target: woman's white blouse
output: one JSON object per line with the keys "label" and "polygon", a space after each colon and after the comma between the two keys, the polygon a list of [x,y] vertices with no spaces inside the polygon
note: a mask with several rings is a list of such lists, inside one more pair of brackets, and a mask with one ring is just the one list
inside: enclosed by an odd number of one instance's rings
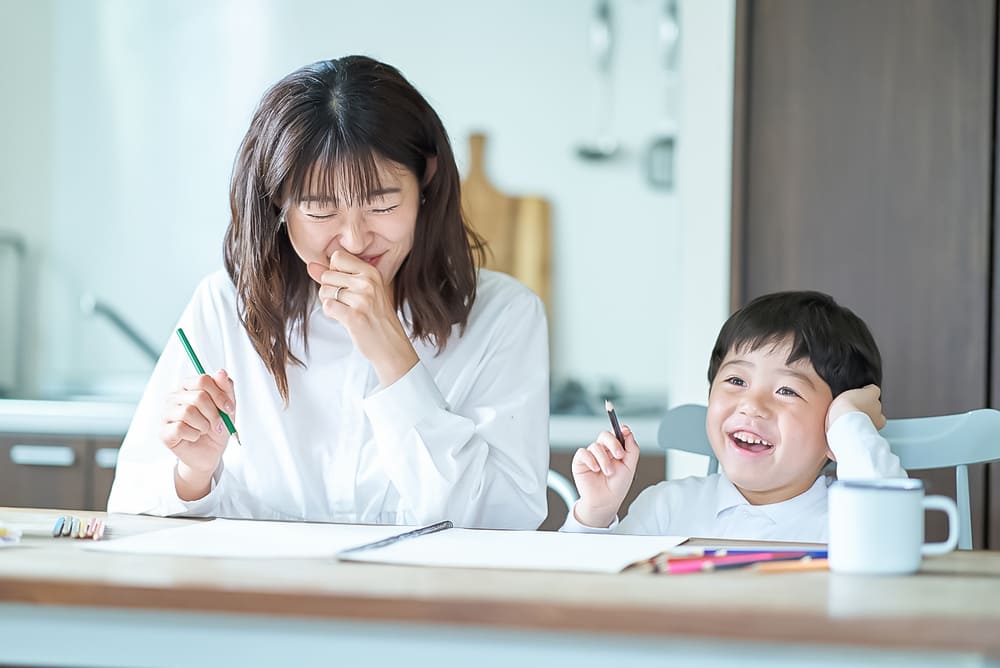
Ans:
{"label": "woman's white blouse", "polygon": [[109,512],[389,524],[422,524],[448,519],[464,527],[535,529],[546,515],[546,476],[548,465],[548,343],[544,307],[536,295],[508,275],[480,269],[476,300],[463,334],[456,325],[442,352],[418,339],[413,344],[421,362],[393,384],[382,389],[372,366],[355,348],[344,326],[324,315],[317,301],[308,321],[308,348],[298,336],[292,338],[292,352],[305,364],[288,366],[289,402],[285,408],[272,377],[253,348],[237,316],[237,292],[225,271],[204,278],[179,321],[208,373],[223,367],[234,381],[237,401],[234,420],[242,445],[231,439],[207,497],[189,503],[178,498],[174,485],[175,456],[158,438],[166,395],[196,373],[176,337],[172,337],[155,368],[121,448],[108,507]]}

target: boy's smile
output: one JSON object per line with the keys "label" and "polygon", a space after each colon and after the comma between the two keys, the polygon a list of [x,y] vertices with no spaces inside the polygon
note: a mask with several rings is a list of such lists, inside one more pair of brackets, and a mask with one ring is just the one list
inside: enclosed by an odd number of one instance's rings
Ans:
{"label": "boy's smile", "polygon": [[828,384],[819,377],[807,358],[789,364],[785,363],[791,351],[791,341],[787,339],[774,344],[766,344],[754,351],[730,351],[720,366],[710,390],[706,428],[714,452],[727,476],[751,504],[759,505],[780,502],[794,497],[811,487],[826,461],[828,450],[825,429],[826,415],[833,398]]}
{"label": "boy's smile", "polygon": [[731,432],[729,435],[732,445],[737,448],[737,451],[743,451],[749,454],[759,454],[770,453],[774,449],[774,444],[751,431],[741,430]]}

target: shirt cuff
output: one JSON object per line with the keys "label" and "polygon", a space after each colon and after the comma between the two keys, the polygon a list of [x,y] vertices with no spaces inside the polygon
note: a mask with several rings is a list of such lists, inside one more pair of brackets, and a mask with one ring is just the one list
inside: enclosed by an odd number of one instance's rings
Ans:
{"label": "shirt cuff", "polygon": [[837,461],[837,479],[872,479],[902,477],[907,477],[906,471],[902,468],[898,456],[893,453],[888,442],[878,431],[867,414],[857,411],[841,415],[831,426],[827,433],[828,444]]}
{"label": "shirt cuff", "polygon": [[214,517],[217,513],[218,503],[224,492],[223,476],[224,466],[220,461],[220,466],[213,475],[210,482],[210,491],[202,498],[190,501],[183,500],[178,496],[174,480],[176,465],[170,470],[170,483],[165,498],[168,509],[165,514],[171,516],[178,515],[200,517]]}
{"label": "shirt cuff", "polygon": [[608,527],[601,528],[588,526],[581,523],[576,519],[575,512],[576,505],[580,502],[578,500],[569,510],[566,520],[560,529],[561,532],[574,533],[612,533],[619,523],[617,515]]}
{"label": "shirt cuff", "polygon": [[364,409],[376,433],[388,433],[399,438],[418,424],[433,409],[448,409],[447,403],[433,379],[432,375],[422,362],[418,362],[409,372],[389,386],[366,398],[363,403]]}
{"label": "shirt cuff", "polygon": [[841,415],[831,424],[827,432],[827,439],[834,454],[839,456],[838,446],[844,443],[852,443],[858,440],[859,435],[878,434],[870,418],[866,413],[859,411],[852,411]]}

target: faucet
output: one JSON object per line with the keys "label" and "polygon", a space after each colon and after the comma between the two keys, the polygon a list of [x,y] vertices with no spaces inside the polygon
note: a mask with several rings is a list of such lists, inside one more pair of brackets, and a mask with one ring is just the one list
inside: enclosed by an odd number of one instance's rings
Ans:
{"label": "faucet", "polygon": [[80,297],[80,311],[86,315],[98,315],[103,317],[107,320],[138,348],[143,352],[145,356],[155,364],[159,357],[159,351],[154,347],[131,325],[124,319],[118,311],[105,302],[100,300],[90,292],[86,292]]}
{"label": "faucet", "polygon": [[[19,236],[10,231],[0,230],[0,247],[9,247],[13,252],[17,261],[16,278],[16,291],[15,295],[16,303],[14,337],[14,375],[12,392],[25,389],[27,381],[26,373],[27,365],[27,356],[24,347],[27,341],[26,329],[28,325],[27,300],[26,292],[28,288],[27,271],[27,246],[24,240]],[[0,387],[0,396],[6,393]]]}

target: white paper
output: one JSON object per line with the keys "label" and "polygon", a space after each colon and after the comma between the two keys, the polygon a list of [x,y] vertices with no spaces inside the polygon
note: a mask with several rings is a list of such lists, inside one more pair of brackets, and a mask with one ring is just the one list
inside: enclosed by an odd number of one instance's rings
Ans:
{"label": "white paper", "polygon": [[207,557],[244,558],[332,558],[342,550],[397,535],[416,528],[408,526],[328,524],[216,519],[180,527],[153,531],[122,538],[98,541],[81,541],[83,549],[111,552]]}
{"label": "white paper", "polygon": [[685,541],[686,537],[520,531],[452,529],[398,542],[385,547],[342,555],[343,560],[391,564],[467,568],[480,568],[618,573],[631,564],[652,557]]}

